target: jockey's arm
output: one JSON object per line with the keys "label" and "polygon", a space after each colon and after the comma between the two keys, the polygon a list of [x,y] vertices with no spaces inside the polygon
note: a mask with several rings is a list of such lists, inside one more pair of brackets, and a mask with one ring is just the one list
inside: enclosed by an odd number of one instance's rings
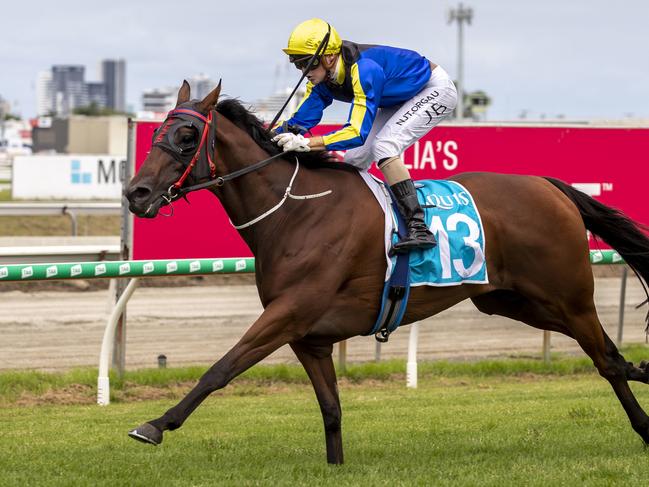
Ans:
{"label": "jockey's arm", "polygon": [[280,122],[272,129],[277,133],[281,133],[284,131],[283,127],[284,123],[289,126],[299,127],[301,133],[303,134],[319,123],[322,118],[324,109],[332,104],[333,98],[326,88],[315,86],[309,81],[306,86],[306,91],[296,110],[291,117],[285,122]]}
{"label": "jockey's arm", "polygon": [[348,119],[344,126],[340,129],[325,135],[319,140],[309,144],[312,150],[319,150],[314,147],[322,145],[322,150],[346,150],[363,145],[370,131],[376,116],[385,80],[385,76],[380,66],[371,60],[361,60],[352,66],[350,71],[352,80],[353,98]]}

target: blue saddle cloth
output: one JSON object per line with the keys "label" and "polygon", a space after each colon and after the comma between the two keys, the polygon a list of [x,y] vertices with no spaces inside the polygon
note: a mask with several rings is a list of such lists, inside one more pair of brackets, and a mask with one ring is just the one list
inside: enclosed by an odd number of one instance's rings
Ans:
{"label": "blue saddle cloth", "polygon": [[[470,193],[459,183],[447,180],[423,180],[416,182],[418,198],[425,212],[425,221],[437,239],[438,245],[432,249],[422,250],[415,250],[410,253],[410,285],[415,286],[423,285],[438,286],[449,286],[467,283],[488,283],[485,257],[484,232],[480,216]],[[393,242],[399,241],[396,233],[393,238]]]}
{"label": "blue saddle cloth", "polygon": [[[485,255],[485,243],[483,225],[477,208],[470,193],[459,183],[447,180],[422,180],[415,183],[419,201],[424,210],[426,223],[435,235],[438,245],[431,249],[411,251],[408,255],[391,256],[393,272],[386,280],[378,319],[369,334],[374,334],[381,330],[388,330],[384,334],[386,340],[390,333],[399,326],[406,310],[410,286],[452,286],[467,283],[479,284],[488,283]],[[398,223],[401,219],[393,204],[393,216]],[[392,239],[392,243],[399,241],[399,235],[395,229]],[[408,265],[404,265],[407,258]]]}

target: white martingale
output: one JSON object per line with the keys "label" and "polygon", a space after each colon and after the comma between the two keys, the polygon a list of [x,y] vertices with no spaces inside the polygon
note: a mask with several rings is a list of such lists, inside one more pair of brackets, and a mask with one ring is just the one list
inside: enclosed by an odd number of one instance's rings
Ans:
{"label": "white martingale", "polygon": [[298,196],[291,194],[292,185],[299,171],[299,162],[296,156],[296,168],[288,186],[286,187],[284,195],[280,202],[272,208],[254,219],[244,224],[236,226],[230,219],[230,222],[233,226],[237,230],[249,227],[262,220],[279,209],[285,202],[289,198],[299,200],[303,200],[317,198],[331,194],[333,190],[328,190],[320,193],[308,195]]}

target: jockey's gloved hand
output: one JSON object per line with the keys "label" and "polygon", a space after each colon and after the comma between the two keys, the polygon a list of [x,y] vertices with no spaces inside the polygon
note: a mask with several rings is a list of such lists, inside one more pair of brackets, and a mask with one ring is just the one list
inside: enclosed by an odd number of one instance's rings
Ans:
{"label": "jockey's gloved hand", "polygon": [[281,133],[272,138],[272,141],[277,143],[278,146],[282,147],[284,152],[292,151],[299,152],[309,152],[311,149],[309,145],[309,139],[299,134],[289,133]]}

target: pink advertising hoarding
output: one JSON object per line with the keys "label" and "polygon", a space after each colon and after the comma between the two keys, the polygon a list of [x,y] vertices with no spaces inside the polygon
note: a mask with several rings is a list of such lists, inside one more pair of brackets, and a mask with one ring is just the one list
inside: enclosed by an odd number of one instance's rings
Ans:
{"label": "pink advertising hoarding", "polygon": [[[621,209],[638,222],[649,224],[649,206],[644,199],[649,171],[649,128],[613,128],[506,126],[461,126],[443,125],[435,129],[405,152],[404,158],[414,179],[442,179],[461,172],[482,171],[549,176],[561,179],[592,195],[601,202]],[[189,194],[190,206],[183,200],[176,203],[174,216],[170,218],[159,216],[152,220],[134,218],[133,259],[148,259],[234,257],[251,256],[250,251],[238,235],[217,199],[208,190]],[[153,131],[160,123],[138,121],[135,125],[135,169],[139,169],[149,150]],[[336,126],[321,126],[314,130],[315,134],[331,131]]]}

